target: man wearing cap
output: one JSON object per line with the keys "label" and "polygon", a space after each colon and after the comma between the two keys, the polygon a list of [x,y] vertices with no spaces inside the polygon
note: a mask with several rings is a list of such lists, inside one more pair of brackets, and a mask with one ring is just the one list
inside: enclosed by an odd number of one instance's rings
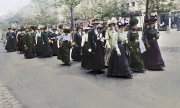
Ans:
{"label": "man wearing cap", "polygon": [[146,20],[146,25],[147,23],[148,27],[149,28],[145,29],[143,37],[144,43],[145,41],[146,49],[147,49],[145,53],[144,54],[144,60],[145,68],[149,70],[155,70],[162,71],[165,66],[163,59],[161,55],[160,49],[158,43],[159,36],[159,32],[155,29],[155,23],[157,20],[158,19],[154,16],[150,16],[152,17]]}
{"label": "man wearing cap", "polygon": [[100,23],[98,18],[93,18],[91,24],[93,25],[92,30],[89,31],[88,36],[88,51],[90,54],[90,56],[91,60],[89,61],[90,67],[89,65],[90,69],[94,70],[92,72],[96,74],[98,74],[105,73],[101,70],[105,68],[104,55],[103,39],[102,34],[98,30],[97,28]]}

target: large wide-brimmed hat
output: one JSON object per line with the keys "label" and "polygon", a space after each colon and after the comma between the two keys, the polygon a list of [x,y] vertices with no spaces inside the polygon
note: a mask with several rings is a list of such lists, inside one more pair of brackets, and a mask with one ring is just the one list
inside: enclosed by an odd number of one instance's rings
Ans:
{"label": "large wide-brimmed hat", "polygon": [[77,26],[76,29],[77,32],[79,29],[83,29],[83,27],[81,26]]}
{"label": "large wide-brimmed hat", "polygon": [[90,30],[92,28],[90,27],[84,27],[83,30]]}
{"label": "large wide-brimmed hat", "polygon": [[17,29],[13,27],[14,28],[10,28],[14,31],[17,30]]}
{"label": "large wide-brimmed hat", "polygon": [[35,26],[30,26],[31,29],[35,31],[37,30],[37,27]]}
{"label": "large wide-brimmed hat", "polygon": [[91,20],[91,25],[98,24],[100,24],[100,19],[98,18],[94,18],[92,19]]}
{"label": "large wide-brimmed hat", "polygon": [[61,23],[58,27],[59,29],[63,29],[64,25],[62,24]]}
{"label": "large wide-brimmed hat", "polygon": [[71,31],[70,27],[66,26],[63,28],[63,32],[66,33],[70,33]]}
{"label": "large wide-brimmed hat", "polygon": [[97,16],[93,16],[95,17],[91,19],[91,25],[98,24],[102,23],[100,21],[100,16],[99,15],[95,15]]}
{"label": "large wide-brimmed hat", "polygon": [[145,20],[146,23],[148,24],[152,24],[156,22],[157,20],[157,16],[155,15],[153,16],[149,17],[151,18]]}
{"label": "large wide-brimmed hat", "polygon": [[25,31],[26,30],[23,26],[22,28],[21,26],[20,31]]}
{"label": "large wide-brimmed hat", "polygon": [[115,24],[117,23],[117,19],[114,17],[112,17],[110,21],[109,19],[107,23],[108,26],[112,24],[116,25]]}
{"label": "large wide-brimmed hat", "polygon": [[48,27],[54,31],[58,30],[57,29],[57,26],[56,25],[52,25]]}
{"label": "large wide-brimmed hat", "polygon": [[40,30],[41,30],[45,27],[42,25],[38,25],[37,29]]}
{"label": "large wide-brimmed hat", "polygon": [[27,28],[26,28],[25,32],[31,32],[32,30],[33,29],[29,27]]}
{"label": "large wide-brimmed hat", "polygon": [[138,20],[136,17],[132,17],[132,19],[131,17],[129,22],[130,26],[134,26],[138,24],[139,21]]}
{"label": "large wide-brimmed hat", "polygon": [[120,27],[126,26],[128,24],[123,18],[122,20],[117,22],[117,26]]}

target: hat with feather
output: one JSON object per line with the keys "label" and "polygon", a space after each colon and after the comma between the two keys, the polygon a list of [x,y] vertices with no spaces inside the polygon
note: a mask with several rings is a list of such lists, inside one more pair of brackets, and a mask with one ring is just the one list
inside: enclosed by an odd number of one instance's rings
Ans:
{"label": "hat with feather", "polygon": [[144,21],[148,24],[152,24],[156,22],[157,20],[157,16],[156,15],[152,16]]}
{"label": "hat with feather", "polygon": [[99,15],[95,15],[97,16],[93,16],[95,17],[91,19],[91,25],[98,24],[102,23],[100,21],[100,16]]}
{"label": "hat with feather", "polygon": [[117,23],[117,19],[114,17],[112,17],[111,20],[108,20],[107,25],[110,26],[112,24],[116,25],[115,24]]}

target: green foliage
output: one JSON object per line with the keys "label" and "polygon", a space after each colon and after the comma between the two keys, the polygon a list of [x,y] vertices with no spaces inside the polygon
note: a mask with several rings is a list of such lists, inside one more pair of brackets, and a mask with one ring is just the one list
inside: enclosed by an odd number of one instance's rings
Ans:
{"label": "green foliage", "polygon": [[80,4],[82,0],[54,0],[54,5],[56,6],[60,6],[65,5],[69,7],[70,8],[74,8],[79,4]]}
{"label": "green foliage", "polygon": [[101,19],[103,20],[108,18],[109,20],[112,17],[117,17],[117,18],[127,13],[127,9],[125,3],[125,1],[123,0],[112,0],[108,2],[104,2],[104,0],[99,0],[94,3],[93,2],[93,6],[87,6],[87,4],[83,3],[79,6],[79,9],[77,9],[76,14],[77,18],[85,20],[89,19],[95,16],[96,15],[101,15]]}
{"label": "green foliage", "polygon": [[[164,13],[169,12],[176,9],[177,6],[174,1],[176,0],[149,0],[149,2],[151,6],[151,7],[150,11],[153,12]],[[136,2],[138,2],[140,7],[141,7],[146,5],[146,1],[148,0],[139,0]]]}

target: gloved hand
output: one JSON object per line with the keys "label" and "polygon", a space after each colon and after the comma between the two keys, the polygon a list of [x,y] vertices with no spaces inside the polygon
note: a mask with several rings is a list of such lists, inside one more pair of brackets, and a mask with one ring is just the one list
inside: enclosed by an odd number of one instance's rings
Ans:
{"label": "gloved hand", "polygon": [[88,52],[92,52],[92,49],[88,49]]}
{"label": "gloved hand", "polygon": [[118,49],[117,51],[117,55],[120,56],[121,56],[121,53]]}

